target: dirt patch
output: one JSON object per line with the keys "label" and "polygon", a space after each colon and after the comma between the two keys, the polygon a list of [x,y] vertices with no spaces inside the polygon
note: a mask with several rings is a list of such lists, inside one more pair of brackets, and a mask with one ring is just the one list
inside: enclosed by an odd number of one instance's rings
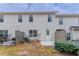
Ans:
{"label": "dirt patch", "polygon": [[[27,42],[23,43],[18,43],[14,46],[0,46],[0,55],[11,56],[71,56],[69,54],[65,53],[61,53],[52,47],[50,46],[41,46],[40,42],[35,42],[35,41],[31,43],[25,43]],[[71,55],[72,55],[72,54],[71,53]]]}
{"label": "dirt patch", "polygon": [[25,50],[17,52],[17,55],[20,56],[29,56],[30,55],[29,52],[28,52]]}

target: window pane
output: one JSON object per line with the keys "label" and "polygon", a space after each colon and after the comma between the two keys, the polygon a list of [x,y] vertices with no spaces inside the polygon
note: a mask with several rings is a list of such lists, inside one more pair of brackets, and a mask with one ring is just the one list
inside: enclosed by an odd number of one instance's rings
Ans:
{"label": "window pane", "polygon": [[0,30],[0,37],[5,38],[9,37],[8,36],[8,30]]}
{"label": "window pane", "polygon": [[47,33],[48,36],[49,34],[49,30],[48,29],[46,33]]}
{"label": "window pane", "polygon": [[34,31],[30,30],[29,29],[29,33],[32,33]]}
{"label": "window pane", "polygon": [[37,30],[34,30],[34,33],[37,33]]}
{"label": "window pane", "polygon": [[34,34],[34,37],[37,37],[37,34]]}
{"label": "window pane", "polygon": [[59,25],[63,25],[63,18],[61,18],[63,17],[59,18]]}
{"label": "window pane", "polygon": [[22,19],[18,19],[18,22],[22,22]]}
{"label": "window pane", "polygon": [[22,15],[19,15],[18,18],[18,22],[22,22]]}
{"label": "window pane", "polygon": [[0,22],[3,22],[3,15],[0,15]]}
{"label": "window pane", "polygon": [[0,30],[0,34],[3,34],[3,30]]}
{"label": "window pane", "polygon": [[7,38],[8,36],[8,30],[5,30],[5,32],[4,37]]}
{"label": "window pane", "polygon": [[0,19],[3,19],[3,15],[0,15]]}
{"label": "window pane", "polygon": [[50,15],[48,15],[48,22],[52,22],[52,16]]}
{"label": "window pane", "polygon": [[8,33],[7,35],[6,33],[4,38],[7,38],[8,37]]}
{"label": "window pane", "polygon": [[37,30],[34,30],[34,37],[37,37]]}
{"label": "window pane", "polygon": [[67,40],[70,40],[70,33],[67,33]]}
{"label": "window pane", "polygon": [[0,22],[3,22],[3,19],[0,19]]}
{"label": "window pane", "polygon": [[0,37],[3,37],[3,30],[0,30]]}
{"label": "window pane", "polygon": [[3,37],[3,34],[0,34],[0,37]]}
{"label": "window pane", "polygon": [[32,33],[29,33],[29,37],[32,37],[33,36]]}
{"label": "window pane", "polygon": [[29,22],[33,22],[33,16],[29,15]]}

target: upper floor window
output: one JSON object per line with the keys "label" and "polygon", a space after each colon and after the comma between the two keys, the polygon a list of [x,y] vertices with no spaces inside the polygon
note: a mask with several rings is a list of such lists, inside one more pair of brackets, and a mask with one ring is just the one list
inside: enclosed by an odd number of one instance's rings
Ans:
{"label": "upper floor window", "polygon": [[63,25],[63,18],[61,16],[59,19],[59,25]]}
{"label": "upper floor window", "polygon": [[50,15],[48,15],[48,22],[52,22],[52,16]]}
{"label": "upper floor window", "polygon": [[3,22],[3,15],[0,15],[0,22]]}
{"label": "upper floor window", "polygon": [[33,16],[31,15],[29,15],[29,22],[33,22]]}
{"label": "upper floor window", "polygon": [[19,15],[18,18],[18,22],[22,22],[22,15]]}

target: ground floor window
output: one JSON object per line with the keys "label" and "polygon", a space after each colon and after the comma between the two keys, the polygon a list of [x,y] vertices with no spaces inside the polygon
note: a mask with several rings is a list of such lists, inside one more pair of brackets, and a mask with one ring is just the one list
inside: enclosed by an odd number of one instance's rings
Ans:
{"label": "ground floor window", "polygon": [[67,33],[66,37],[67,35],[67,40],[70,40],[70,33]]}
{"label": "ground floor window", "polygon": [[46,34],[49,35],[49,30],[48,31],[47,29]]}
{"label": "ground floor window", "polygon": [[37,30],[29,30],[29,37],[37,37]]}
{"label": "ground floor window", "polygon": [[8,36],[8,30],[0,30],[0,37],[5,38],[9,37]]}

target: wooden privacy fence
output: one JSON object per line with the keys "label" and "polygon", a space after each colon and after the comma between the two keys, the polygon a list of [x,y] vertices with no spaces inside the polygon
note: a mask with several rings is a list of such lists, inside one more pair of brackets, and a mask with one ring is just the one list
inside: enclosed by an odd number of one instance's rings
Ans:
{"label": "wooden privacy fence", "polygon": [[23,41],[24,36],[24,32],[22,32],[18,30],[15,31],[16,41]]}
{"label": "wooden privacy fence", "polygon": [[55,40],[59,40],[57,41],[61,40],[65,40],[66,38],[66,31],[63,29],[58,29],[57,31],[56,29],[55,36]]}

